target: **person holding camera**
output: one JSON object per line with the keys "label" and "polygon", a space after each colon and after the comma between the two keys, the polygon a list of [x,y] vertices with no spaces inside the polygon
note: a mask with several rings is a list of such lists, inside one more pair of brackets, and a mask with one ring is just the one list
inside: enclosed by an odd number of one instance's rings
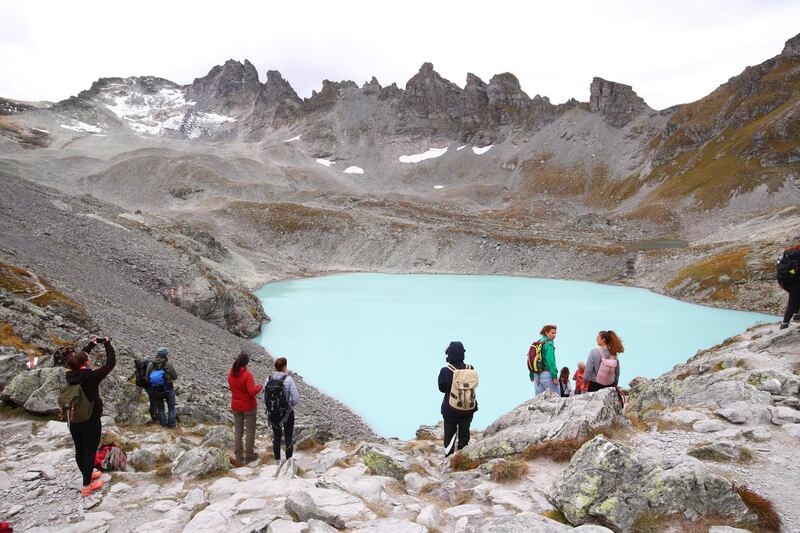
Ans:
{"label": "person holding camera", "polygon": [[[91,416],[87,421],[69,424],[69,430],[75,446],[75,459],[82,476],[82,484],[81,493],[85,497],[102,488],[104,482],[100,478],[100,472],[94,472],[95,455],[100,444],[102,428],[101,419],[103,412],[103,403],[99,393],[100,382],[112,371],[116,364],[116,354],[109,337],[99,338],[93,335],[85,348],[81,351],[77,351],[73,348],[67,351],[64,362],[67,368],[65,378],[68,385],[79,385],[88,401],[92,403]],[[105,364],[94,370],[89,360],[89,352],[100,343],[104,345],[106,357]]]}
{"label": "person holding camera", "polygon": [[[168,359],[170,351],[165,347],[159,347],[155,359],[148,363],[145,374],[150,395],[155,404],[156,410],[156,416],[162,426],[170,428],[176,428],[176,397],[173,383],[178,377],[178,373]],[[164,405],[166,401],[167,407],[166,414]]]}

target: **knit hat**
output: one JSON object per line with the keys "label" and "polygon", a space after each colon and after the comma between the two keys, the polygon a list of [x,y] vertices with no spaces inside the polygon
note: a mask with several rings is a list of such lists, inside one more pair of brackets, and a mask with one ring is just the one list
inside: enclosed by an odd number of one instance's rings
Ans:
{"label": "knit hat", "polygon": [[157,352],[157,356],[163,357],[167,357],[168,356],[170,352],[169,352],[168,348],[164,347],[160,347]]}

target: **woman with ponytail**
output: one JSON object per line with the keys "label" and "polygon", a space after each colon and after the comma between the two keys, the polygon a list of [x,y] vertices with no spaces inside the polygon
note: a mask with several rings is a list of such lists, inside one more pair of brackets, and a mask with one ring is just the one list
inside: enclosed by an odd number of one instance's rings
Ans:
{"label": "woman with ponytail", "polygon": [[[249,355],[242,351],[236,359],[229,373],[228,380],[229,386],[232,393],[231,407],[234,420],[234,447],[235,461],[240,464],[244,462],[251,462],[257,459],[254,450],[257,409],[257,396],[264,387],[255,383],[253,376],[247,369],[249,362]],[[246,431],[245,443],[243,448],[243,435]]]}
{"label": "woman with ponytail", "polygon": [[594,392],[607,387],[617,386],[619,378],[620,370],[618,355],[625,351],[621,340],[613,330],[599,332],[596,339],[598,348],[592,349],[589,355],[584,374],[584,389],[588,392]]}

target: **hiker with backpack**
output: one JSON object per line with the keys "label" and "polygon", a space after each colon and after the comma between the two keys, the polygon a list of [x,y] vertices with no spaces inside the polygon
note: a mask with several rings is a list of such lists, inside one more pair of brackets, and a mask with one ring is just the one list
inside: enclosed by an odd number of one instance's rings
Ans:
{"label": "hiker with backpack", "polygon": [[[75,459],[82,476],[81,494],[85,497],[102,488],[104,481],[98,477],[102,474],[94,471],[95,457],[101,439],[102,425],[103,403],[99,393],[100,382],[112,371],[116,364],[116,355],[110,339],[106,337],[99,339],[94,335],[82,351],[72,350],[66,357],[65,362],[67,369],[65,374],[66,386],[62,390],[58,401],[62,411],[62,416],[67,422],[75,447]],[[89,352],[101,342],[103,344],[106,356],[105,364],[96,369],[92,368],[89,359]]]}
{"label": "hiker with backpack", "polygon": [[[247,368],[250,359],[248,354],[242,351],[236,359],[228,375],[228,383],[232,394],[231,405],[234,421],[234,451],[235,461],[240,464],[255,461],[258,457],[254,452],[257,411],[257,396],[262,390],[264,386],[255,384],[253,376]],[[246,435],[244,449],[242,444],[244,432]]]}
{"label": "hiker with backpack", "polygon": [[572,387],[570,381],[570,373],[568,367],[563,367],[559,375],[559,389],[561,397],[568,397],[572,395]]}
{"label": "hiker with backpack", "polygon": [[[165,347],[160,347],[157,352],[155,358],[147,364],[145,373],[149,391],[155,403],[157,419],[162,426],[172,429],[176,427],[176,397],[173,383],[178,377],[178,373],[168,358],[170,351]],[[166,414],[164,405],[165,401],[167,405]]]}
{"label": "hiker with backpack", "polygon": [[528,362],[529,377],[534,386],[535,397],[549,390],[559,396],[560,390],[558,384],[558,370],[556,365],[554,340],[557,333],[557,327],[554,325],[545,325],[540,331],[541,338],[534,342],[530,347],[527,358]]}
{"label": "hiker with backpack", "polygon": [[150,363],[150,359],[143,359],[137,357],[134,361],[134,372],[128,381],[138,387],[143,389],[147,395],[149,405],[148,410],[150,417],[150,423],[155,423],[159,422],[157,415],[157,406],[156,401],[150,389],[147,377],[147,368]]}
{"label": "hiker with backpack", "polygon": [[264,396],[268,419],[273,432],[273,451],[276,462],[281,460],[281,439],[285,439],[286,460],[291,459],[293,455],[293,436],[295,420],[295,409],[300,399],[299,392],[293,379],[288,373],[288,363],[286,358],[282,357],[275,360],[275,372],[268,377],[264,387]]}
{"label": "hiker with backpack", "polygon": [[792,319],[796,322],[800,322],[800,244],[785,249],[778,261],[776,268],[778,282],[781,288],[789,294],[787,305],[781,325],[779,329],[787,329]]}
{"label": "hiker with backpack", "polygon": [[475,393],[479,379],[477,373],[473,367],[464,363],[465,348],[461,342],[452,341],[445,350],[447,365],[441,369],[438,378],[438,385],[440,392],[444,393],[441,409],[444,423],[444,439],[445,457],[467,446],[470,439],[470,427],[474,413],[478,410],[478,406]]}
{"label": "hiker with backpack", "polygon": [[597,348],[592,349],[587,360],[584,376],[584,389],[588,392],[594,392],[607,387],[616,387],[619,379],[620,369],[618,355],[625,351],[621,340],[613,330],[599,332],[596,338]]}

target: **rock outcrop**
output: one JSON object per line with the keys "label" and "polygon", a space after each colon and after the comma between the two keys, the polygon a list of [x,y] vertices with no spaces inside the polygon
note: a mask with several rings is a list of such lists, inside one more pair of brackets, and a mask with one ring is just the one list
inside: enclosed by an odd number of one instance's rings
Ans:
{"label": "rock outcrop", "polygon": [[598,436],[580,449],[572,459],[569,465],[555,480],[550,495],[551,502],[574,524],[598,522],[616,530],[630,531],[642,516],[667,516],[678,515],[688,520],[695,520],[701,517],[721,515],[726,518],[742,521],[748,518],[748,509],[727,479],[711,472],[701,464],[692,460],[672,463],[661,463],[631,449]]}
{"label": "rock outcrop", "polygon": [[542,394],[522,404],[507,414],[497,419],[484,431],[481,439],[465,448],[464,453],[472,459],[487,459],[507,456],[523,452],[530,446],[546,441],[571,439],[586,435],[589,430],[610,426],[622,413],[622,409],[614,389],[605,389],[592,394],[580,395],[569,398],[560,398],[553,394]]}
{"label": "rock outcrop", "polygon": [[608,81],[595,76],[590,86],[590,98],[589,107],[591,112],[599,112],[610,125],[617,128],[623,127],[636,117],[649,109],[645,101],[634,92],[631,86],[615,82]]}
{"label": "rock outcrop", "polygon": [[196,79],[186,89],[186,99],[195,102],[196,109],[200,111],[217,113],[221,115],[240,117],[251,111],[263,88],[256,69],[247,59],[243,63],[231,59],[220,65],[214,66],[206,76]]}

